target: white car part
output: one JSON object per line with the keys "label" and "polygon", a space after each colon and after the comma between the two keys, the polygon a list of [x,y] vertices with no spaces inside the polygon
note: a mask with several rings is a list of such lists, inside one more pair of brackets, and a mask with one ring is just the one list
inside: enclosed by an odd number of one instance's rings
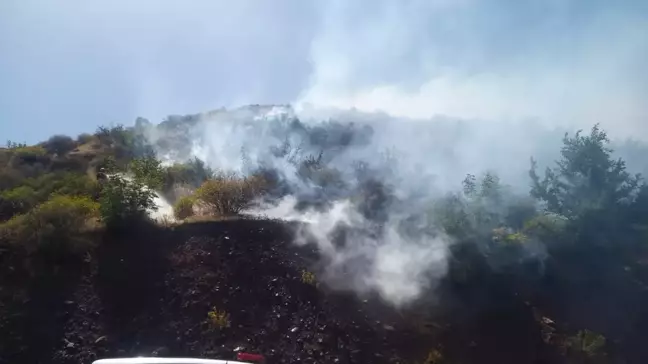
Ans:
{"label": "white car part", "polygon": [[151,357],[133,357],[131,358],[101,359],[93,362],[92,364],[248,364],[250,363],[230,360],[209,359],[187,358],[173,358]]}

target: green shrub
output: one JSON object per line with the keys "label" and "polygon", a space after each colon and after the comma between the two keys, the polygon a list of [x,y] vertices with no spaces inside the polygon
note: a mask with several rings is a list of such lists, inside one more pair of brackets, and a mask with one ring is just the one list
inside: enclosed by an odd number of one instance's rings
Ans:
{"label": "green shrub", "polygon": [[28,178],[21,181],[21,185],[12,189],[0,193],[0,196],[6,200],[24,207],[23,212],[40,203],[44,202],[53,194],[82,196],[86,196],[96,198],[98,191],[98,184],[85,174],[65,172],[42,174],[35,178]]}
{"label": "green shrub", "polygon": [[3,202],[3,214],[9,213],[9,211],[13,211],[12,214],[24,213],[30,209],[40,201],[35,190],[31,187],[27,185],[23,185],[0,193],[0,198]]}
{"label": "green shrub", "polygon": [[230,215],[239,213],[244,208],[256,197],[260,195],[265,189],[265,182],[263,178],[259,176],[253,176],[244,178],[240,178],[232,174],[221,174],[216,177],[205,182],[195,191],[196,198],[202,201],[214,213],[222,215]]}
{"label": "green shrub", "polygon": [[79,253],[87,250],[91,243],[79,236],[89,228],[89,222],[98,216],[98,204],[87,197],[81,197],[57,195],[24,214],[17,215],[0,225],[0,241],[19,247],[30,253],[36,252],[41,253],[56,254]]}
{"label": "green shrub", "polygon": [[160,161],[152,157],[145,157],[132,160],[128,166],[128,171],[134,175],[134,179],[140,181],[150,188],[154,189],[158,189],[162,187],[164,178]]}
{"label": "green shrub", "polygon": [[79,196],[85,196],[93,198],[98,198],[99,187],[98,183],[87,175],[75,173],[63,173],[53,184],[53,189],[52,193]]}
{"label": "green shrub", "polygon": [[99,201],[100,201],[100,212],[102,220],[110,227],[118,226],[145,217],[147,210],[157,208],[154,200],[155,196],[155,192],[149,189],[145,184],[138,180],[130,179],[120,175],[114,174],[109,177],[102,185]]}
{"label": "green shrub", "polygon": [[195,198],[191,196],[186,196],[181,198],[175,203],[173,207],[174,213],[174,217],[178,220],[182,220],[194,215],[193,207],[195,200]]}
{"label": "green shrub", "polygon": [[147,210],[156,210],[157,206],[154,201],[156,194],[153,188],[159,188],[162,183],[162,172],[159,161],[151,157],[132,160],[128,166],[128,170],[134,177],[127,177],[120,173],[114,159],[107,159],[103,166],[110,175],[102,184],[100,196],[100,209],[102,220],[109,226],[115,226],[137,220],[145,217]]}

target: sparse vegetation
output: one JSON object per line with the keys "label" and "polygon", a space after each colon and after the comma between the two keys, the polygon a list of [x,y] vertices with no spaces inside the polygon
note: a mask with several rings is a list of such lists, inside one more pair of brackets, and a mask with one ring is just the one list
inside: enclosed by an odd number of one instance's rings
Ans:
{"label": "sparse vegetation", "polygon": [[317,283],[315,274],[311,272],[306,270],[302,270],[301,275],[301,279],[302,283],[308,284],[311,285],[316,285],[316,283]]}
{"label": "sparse vegetation", "polygon": [[208,312],[207,317],[207,321],[211,330],[218,330],[230,327],[230,318],[228,313],[222,310],[220,310],[215,307],[210,311]]}

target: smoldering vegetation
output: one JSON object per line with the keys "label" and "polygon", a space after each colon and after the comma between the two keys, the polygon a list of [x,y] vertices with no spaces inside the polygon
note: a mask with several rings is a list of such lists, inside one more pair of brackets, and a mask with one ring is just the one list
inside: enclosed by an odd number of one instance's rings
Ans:
{"label": "smoldering vegetation", "polygon": [[[501,185],[496,174],[483,167],[489,164],[515,181],[524,169],[507,161],[506,148],[495,142],[484,152],[479,145],[462,145],[468,141],[483,142],[490,136],[481,134],[489,129],[472,130],[473,124],[448,119],[428,120],[400,120],[384,115],[374,115],[355,112],[299,115],[288,106],[253,106],[230,111],[225,110],[188,117],[171,117],[157,127],[142,128],[159,155],[170,160],[201,158],[213,169],[246,175],[260,174],[270,181],[272,188],[259,200],[247,207],[245,214],[304,222],[296,233],[296,244],[317,244],[322,256],[320,275],[335,288],[352,290],[362,294],[377,290],[383,298],[397,306],[413,302],[425,289],[433,288],[446,273],[449,250],[456,238],[449,235],[434,205],[449,203],[447,199],[468,196],[460,190],[462,181],[470,171],[480,174],[484,189],[493,189],[501,201],[479,201],[484,209],[497,216],[506,216],[516,188]],[[500,222],[494,222],[483,229],[494,229]]]}
{"label": "smoldering vegetation", "polygon": [[[620,245],[607,240],[616,228],[606,214],[613,214],[615,222],[628,226],[646,217],[636,209],[646,190],[643,180],[632,175],[647,168],[641,157],[647,150],[641,142],[610,140],[598,127],[576,134],[575,130],[548,129],[537,123],[501,123],[438,117],[428,120],[402,119],[384,114],[334,110],[294,110],[289,106],[252,106],[188,116],[171,116],[157,126],[141,122],[138,127],[162,158],[177,161],[199,158],[215,170],[235,172],[240,175],[263,174],[273,188],[244,209],[247,215],[302,222],[295,232],[295,244],[316,246],[321,256],[315,268],[320,279],[334,289],[351,290],[363,297],[377,292],[384,300],[399,308],[416,305],[417,300],[437,301],[438,291],[463,282],[478,282],[489,275],[510,275],[514,281],[530,283],[527,289],[537,295],[555,272],[555,259],[575,259],[579,268],[607,273],[608,269],[590,267],[596,255],[603,266],[621,264],[606,260],[603,251],[620,249]],[[633,227],[624,238],[636,244],[645,236]],[[619,221],[618,209],[635,211],[631,219]],[[602,223],[581,227],[593,215]],[[625,161],[615,162],[620,154],[632,162],[626,171]],[[563,298],[572,307],[571,294]],[[494,293],[485,292],[478,302]],[[589,240],[606,241],[597,246]]]}

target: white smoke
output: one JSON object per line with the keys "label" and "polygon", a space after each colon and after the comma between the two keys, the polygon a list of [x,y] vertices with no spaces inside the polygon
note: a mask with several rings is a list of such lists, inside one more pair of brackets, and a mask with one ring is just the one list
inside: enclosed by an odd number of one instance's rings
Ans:
{"label": "white smoke", "polygon": [[[334,0],[313,5],[315,17],[303,25],[308,42],[296,42],[309,54],[292,57],[301,62],[310,61],[309,83],[295,74],[282,74],[272,85],[272,97],[259,98],[252,92],[239,99],[263,102],[274,98],[286,84],[299,79],[300,92],[282,100],[292,101],[296,108],[258,106],[206,113],[184,126],[185,140],[171,153],[163,146],[165,159],[183,161],[196,156],[213,168],[245,174],[263,167],[276,171],[293,194],[271,204],[247,212],[303,222],[296,243],[316,243],[326,262],[323,277],[333,286],[365,292],[375,290],[396,305],[409,303],[444,274],[450,240],[440,231],[406,233],[401,226],[413,216],[426,216],[432,200],[458,188],[466,173],[494,172],[517,192],[529,192],[529,157],[536,157],[541,169],[558,157],[562,135],[574,126],[587,128],[598,122],[622,135],[637,135],[647,114],[641,98],[644,83],[636,63],[645,53],[645,21],[634,16],[616,17],[599,4],[587,15],[587,22],[575,24],[574,9],[586,3],[550,1],[538,8],[537,2],[524,1],[515,6],[474,1],[412,0],[395,2],[383,0],[350,2]],[[357,162],[366,164],[369,176],[384,184],[400,203],[386,207],[380,224],[366,216],[346,192],[358,187]],[[337,172],[344,188],[336,184],[323,187],[302,179],[294,161],[323,152],[324,164]],[[306,210],[300,204],[304,199],[315,200],[324,196],[328,203]],[[338,236],[341,225],[351,231],[340,244]],[[249,60],[266,53],[265,49],[244,58]],[[568,130],[559,130],[557,125],[570,125]],[[434,221],[421,224],[428,228],[435,225]]]}
{"label": "white smoke", "polygon": [[175,221],[173,210],[173,206],[163,197],[156,191],[153,201],[156,208],[154,209],[149,209],[147,212],[150,218],[156,221],[161,222],[171,222]]}
{"label": "white smoke", "polygon": [[308,210],[299,212],[296,207],[299,201],[293,196],[289,196],[272,205],[262,205],[245,213],[270,218],[301,222],[296,235],[295,243],[301,245],[316,244],[325,264],[322,277],[325,282],[337,289],[353,290],[360,293],[378,292],[383,299],[397,306],[409,303],[419,297],[424,290],[432,288],[446,272],[447,266],[448,249],[451,243],[450,238],[440,233],[435,236],[429,235],[421,235],[415,239],[405,236],[398,231],[396,219],[387,222],[385,231],[379,237],[364,233],[355,235],[344,243],[335,242],[336,229],[343,227],[359,229],[370,229],[371,223],[360,214],[349,200],[337,201],[328,209],[324,211]]}
{"label": "white smoke", "polygon": [[[530,118],[538,119],[546,126],[566,125],[587,128],[598,121],[605,128],[625,137],[645,138],[648,110],[642,101],[645,79],[639,67],[645,64],[648,42],[644,35],[648,30],[645,18],[647,8],[628,2],[590,4],[585,1],[518,1],[514,5],[503,2],[427,0],[408,0],[397,2],[382,0],[352,2],[333,0],[320,3],[318,9],[322,20],[311,43],[310,58],[313,68],[309,86],[302,91],[297,102],[344,109],[353,108],[369,112],[383,111],[395,116],[422,118],[443,115],[466,119],[505,120],[524,124]],[[574,14],[588,13],[582,18]]]}
{"label": "white smoke", "polygon": [[[270,203],[265,203],[245,213],[303,223],[296,237],[296,244],[316,244],[322,256],[322,278],[329,285],[362,293],[375,291],[394,305],[403,305],[413,301],[426,289],[434,286],[445,273],[451,242],[435,221],[415,221],[422,217],[430,217],[433,201],[459,189],[466,175],[493,172],[516,192],[528,194],[530,157],[536,158],[541,168],[553,162],[559,155],[563,130],[549,129],[537,123],[484,122],[440,117],[421,119],[397,117],[382,113],[370,113],[353,110],[325,109],[306,106],[295,110],[287,106],[249,106],[233,110],[219,110],[161,126],[152,140],[162,146],[158,154],[181,160],[198,157],[216,170],[233,171],[243,175],[267,168],[277,172],[282,183],[287,185],[289,195]],[[324,167],[335,171],[334,177],[341,181],[322,186],[300,176],[299,161],[321,154]],[[372,205],[372,196],[362,194],[367,177],[380,183],[397,202],[380,206]],[[178,145],[168,149],[167,136]],[[359,169],[364,171],[364,178],[358,175]],[[312,207],[304,208],[304,200]]]}

